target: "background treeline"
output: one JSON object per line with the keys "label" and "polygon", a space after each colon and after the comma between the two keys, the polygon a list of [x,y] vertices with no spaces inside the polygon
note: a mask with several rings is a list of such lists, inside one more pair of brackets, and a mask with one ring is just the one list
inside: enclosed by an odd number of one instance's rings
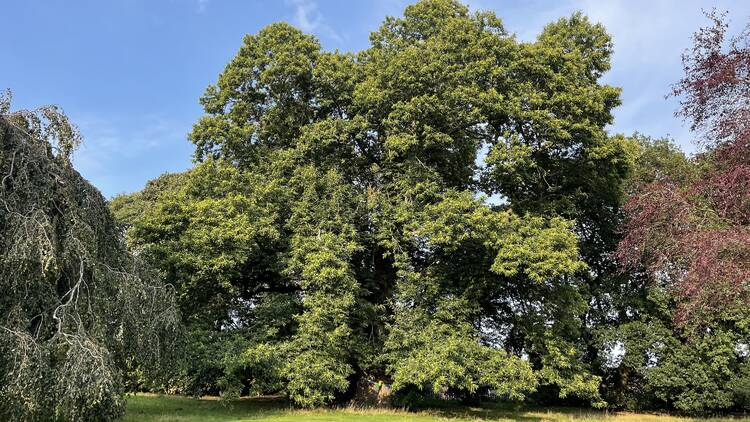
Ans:
{"label": "background treeline", "polygon": [[[96,251],[65,254],[79,246],[52,248],[66,264],[50,274],[44,257],[10,255],[19,223],[13,210],[0,208],[4,274],[13,274],[14,295],[0,304],[4,316],[0,360],[0,412],[22,414],[7,387],[23,368],[2,349],[18,350],[18,332],[50,340],[53,356],[64,358],[76,350],[55,325],[80,279],[116,286],[114,273],[164,292],[151,298],[103,293],[81,299],[100,304],[102,297],[121,298],[135,318],[68,319],[78,334],[95,332],[118,378],[90,409],[116,409],[101,418],[119,414],[119,391],[148,390],[203,395],[286,394],[299,406],[316,406],[360,400],[370,384],[391,387],[393,404],[411,405],[426,397],[449,397],[469,401],[487,398],[632,409],[666,409],[692,412],[749,410],[750,398],[750,30],[728,40],[723,15],[709,14],[712,25],[699,31],[684,59],[685,75],[673,88],[682,101],[682,114],[700,141],[701,153],[689,158],[668,140],[607,133],[621,90],[599,82],[609,67],[614,44],[604,28],[579,14],[548,24],[534,42],[519,42],[492,12],[474,12],[453,0],[424,0],[406,8],[402,17],[388,18],[370,38],[370,47],[358,53],[324,52],[316,39],[285,23],[273,24],[244,39],[238,53],[200,99],[205,111],[188,137],[196,145],[194,169],[154,179],[140,192],[118,196],[108,203],[119,229],[101,209],[98,192],[89,201],[55,185],[70,152],[52,154],[46,194],[34,204],[46,204],[47,215],[62,216],[76,210],[92,229],[73,239],[108,239]],[[17,184],[16,151],[4,142],[1,153],[3,197],[23,197],[30,214],[39,209],[24,196],[30,185]],[[53,285],[50,306],[27,305],[20,279],[29,276]],[[84,226],[55,216],[59,233]],[[82,190],[91,189],[72,169],[63,173]],[[165,364],[168,352],[183,350],[176,369]],[[182,324],[175,326],[171,303],[179,308]],[[28,134],[43,143],[47,133]],[[50,406],[63,417],[67,408]],[[45,355],[38,362],[60,362]]]}

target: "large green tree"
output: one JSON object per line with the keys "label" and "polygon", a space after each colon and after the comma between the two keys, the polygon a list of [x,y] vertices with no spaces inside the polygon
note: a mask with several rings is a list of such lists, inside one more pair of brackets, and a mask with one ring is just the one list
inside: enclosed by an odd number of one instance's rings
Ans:
{"label": "large green tree", "polygon": [[464,398],[491,390],[500,397],[520,399],[537,390],[544,397],[578,398],[600,405],[599,378],[591,372],[588,305],[602,283],[614,243],[606,238],[613,231],[629,161],[628,141],[604,132],[619,101],[619,90],[598,82],[608,68],[612,42],[602,27],[577,14],[550,24],[534,42],[518,42],[491,12],[474,12],[453,0],[424,0],[406,8],[401,18],[389,17],[371,37],[371,47],[356,54],[322,51],[316,39],[285,23],[273,24],[245,38],[240,50],[200,100],[206,113],[195,125],[189,138],[196,144],[196,167],[183,174],[163,177],[141,192],[112,202],[128,229],[131,246],[161,269],[178,288],[183,313],[195,334],[193,366],[187,370],[188,389],[198,392],[220,389],[236,395],[247,389],[288,393],[297,404],[313,406],[344,397],[367,379],[389,379],[397,393],[446,394]]}

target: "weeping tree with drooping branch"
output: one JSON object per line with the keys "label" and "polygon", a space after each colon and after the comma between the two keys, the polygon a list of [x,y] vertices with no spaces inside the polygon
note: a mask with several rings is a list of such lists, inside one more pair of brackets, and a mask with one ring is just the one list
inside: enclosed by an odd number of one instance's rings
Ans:
{"label": "weeping tree with drooping branch", "polygon": [[3,292],[0,302],[0,419],[22,421],[79,420],[112,420],[122,415],[124,408],[123,394],[128,375],[145,372],[157,380],[172,357],[170,340],[179,337],[179,318],[171,290],[124,248],[120,229],[113,219],[102,194],[73,169],[71,155],[81,141],[78,130],[56,106],[48,106],[34,110],[10,111],[10,96],[9,92],[0,99],[0,287]]}

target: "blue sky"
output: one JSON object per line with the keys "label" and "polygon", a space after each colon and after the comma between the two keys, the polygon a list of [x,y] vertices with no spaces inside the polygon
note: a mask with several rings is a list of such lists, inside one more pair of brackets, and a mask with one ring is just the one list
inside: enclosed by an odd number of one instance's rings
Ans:
{"label": "blue sky", "polygon": [[[202,114],[197,100],[207,85],[212,83],[239,47],[244,34],[253,32],[273,21],[287,21],[318,37],[324,48],[354,51],[368,47],[368,35],[386,15],[399,15],[409,0],[111,0],[13,0],[4,2],[0,32],[0,89],[9,88],[14,92],[14,108],[29,108],[52,103],[60,105],[80,127],[85,143],[75,155],[76,168],[108,197],[140,189],[146,181],[166,171],[178,171],[190,167],[193,147],[185,138],[195,120]],[[652,136],[672,136],[685,149],[692,152],[691,136],[681,122],[673,116],[677,101],[663,98],[681,74],[680,54],[689,46],[691,33],[706,22],[700,10],[714,7],[729,11],[734,31],[750,18],[750,1],[647,0],[471,0],[466,2],[474,9],[491,9],[502,17],[507,28],[523,40],[532,40],[546,23],[579,10],[606,26],[615,40],[613,68],[603,81],[623,88],[623,105],[615,111],[616,121],[610,131],[630,134],[636,130]]]}

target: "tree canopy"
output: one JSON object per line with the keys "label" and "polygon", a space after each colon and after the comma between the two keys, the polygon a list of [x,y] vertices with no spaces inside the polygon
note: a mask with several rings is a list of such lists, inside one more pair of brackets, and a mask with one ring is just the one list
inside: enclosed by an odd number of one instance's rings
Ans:
{"label": "tree canopy", "polygon": [[285,392],[299,405],[313,406],[348,397],[366,380],[388,379],[397,394],[425,393],[469,397],[488,391],[515,400],[533,394],[603,403],[587,351],[585,315],[595,286],[599,286],[616,241],[603,240],[614,228],[630,162],[629,139],[609,136],[604,127],[612,121],[611,110],[619,104],[619,89],[598,82],[609,66],[613,43],[603,27],[578,14],[549,24],[534,42],[519,42],[492,12],[472,12],[454,0],[424,0],[406,8],[402,17],[390,17],[370,36],[371,46],[359,53],[324,52],[316,39],[287,24],[277,22],[245,37],[239,51],[200,99],[205,111],[189,135],[196,148],[196,167],[184,173],[162,176],[139,193],[113,200],[113,209],[127,224],[131,247],[161,270],[176,288],[184,317],[193,333],[196,366],[186,370],[183,387],[188,391],[239,394],[243,391]]}

